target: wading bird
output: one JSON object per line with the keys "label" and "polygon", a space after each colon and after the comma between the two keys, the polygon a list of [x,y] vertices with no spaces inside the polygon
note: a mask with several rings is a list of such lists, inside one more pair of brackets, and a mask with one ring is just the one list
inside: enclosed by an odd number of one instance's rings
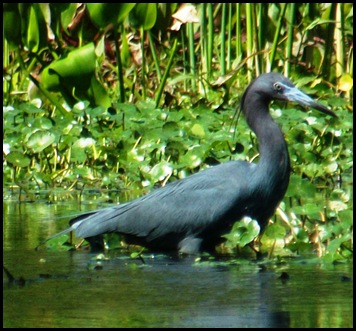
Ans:
{"label": "wading bird", "polygon": [[194,254],[204,251],[213,251],[216,245],[223,241],[222,236],[230,231],[234,223],[243,217],[248,216],[258,222],[262,232],[285,194],[288,186],[290,174],[290,163],[287,146],[281,130],[269,113],[269,105],[272,100],[294,101],[302,105],[314,108],[326,114],[336,117],[334,113],[296,88],[289,79],[278,73],[268,73],[258,77],[247,88],[242,98],[241,107],[248,124],[258,139],[260,156],[258,164],[241,161],[230,161],[207,169],[171,183],[133,201],[83,214],[70,221],[70,227],[59,234],[75,231],[77,237],[85,238],[90,242],[102,234],[116,232],[123,235],[127,243],[140,245],[154,251],[176,251],[189,254]]}

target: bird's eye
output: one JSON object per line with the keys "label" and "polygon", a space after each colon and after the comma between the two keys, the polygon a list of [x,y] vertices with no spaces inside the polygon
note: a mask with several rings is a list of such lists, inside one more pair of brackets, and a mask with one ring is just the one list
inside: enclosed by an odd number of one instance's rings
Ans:
{"label": "bird's eye", "polygon": [[282,86],[278,83],[274,83],[274,85],[273,86],[276,91],[281,91],[282,90]]}

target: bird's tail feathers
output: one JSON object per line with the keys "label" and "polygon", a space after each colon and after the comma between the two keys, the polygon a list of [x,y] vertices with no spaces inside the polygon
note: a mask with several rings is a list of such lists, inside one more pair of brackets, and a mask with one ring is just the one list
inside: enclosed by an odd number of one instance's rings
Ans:
{"label": "bird's tail feathers", "polygon": [[68,233],[72,231],[75,231],[76,229],[82,222],[84,220],[93,214],[97,213],[95,212],[90,212],[80,215],[78,215],[74,218],[70,220],[70,226],[67,228],[49,237],[44,241],[39,244],[35,249],[36,250],[38,250],[39,247],[43,245],[50,240],[51,240],[58,237]]}

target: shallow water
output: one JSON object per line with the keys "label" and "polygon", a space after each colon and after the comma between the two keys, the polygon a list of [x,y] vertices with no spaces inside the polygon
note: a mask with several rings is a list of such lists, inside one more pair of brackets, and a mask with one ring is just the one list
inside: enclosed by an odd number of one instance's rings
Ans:
{"label": "shallow water", "polygon": [[[111,252],[107,261],[101,261],[101,268],[93,268],[95,255],[84,252],[52,252],[46,249],[35,251],[34,247],[47,236],[65,228],[68,218],[58,219],[58,216],[78,213],[78,204],[70,202],[47,205],[42,203],[22,204],[4,201],[4,265],[16,279],[10,283],[4,273],[3,278],[3,327],[10,327],[294,327],[353,327],[353,296],[352,263],[329,265],[322,264],[315,260],[292,259],[280,264],[268,262],[258,264],[253,261],[194,262],[194,258],[177,258],[161,255],[144,254],[144,260],[132,259],[126,254],[119,251]],[[283,272],[290,277],[286,281],[280,278]],[[82,210],[92,209],[97,206],[87,205]]]}

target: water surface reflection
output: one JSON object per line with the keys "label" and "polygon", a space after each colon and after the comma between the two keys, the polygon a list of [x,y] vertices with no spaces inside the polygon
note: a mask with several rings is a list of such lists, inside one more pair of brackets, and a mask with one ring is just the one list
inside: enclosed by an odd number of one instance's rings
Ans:
{"label": "water surface reflection", "polygon": [[[23,277],[23,282],[9,284],[5,274],[3,278],[3,327],[289,327],[353,327],[352,300],[352,264],[324,265],[296,259],[280,264],[266,262],[264,268],[252,261],[239,261],[230,264],[223,260],[219,263],[195,262],[193,258],[179,258],[145,255],[145,264],[140,260],[131,259],[121,252],[111,252],[108,261],[102,261],[102,269],[93,268],[92,254],[84,252],[51,252],[47,250],[34,251],[34,247],[47,236],[65,227],[67,218],[59,221],[55,218],[61,214],[69,215],[78,212],[78,206],[74,204],[48,206],[35,204],[19,206],[4,203],[4,264],[17,280]],[[283,271],[290,276],[285,282],[279,278]],[[95,208],[87,205],[86,209]]]}

